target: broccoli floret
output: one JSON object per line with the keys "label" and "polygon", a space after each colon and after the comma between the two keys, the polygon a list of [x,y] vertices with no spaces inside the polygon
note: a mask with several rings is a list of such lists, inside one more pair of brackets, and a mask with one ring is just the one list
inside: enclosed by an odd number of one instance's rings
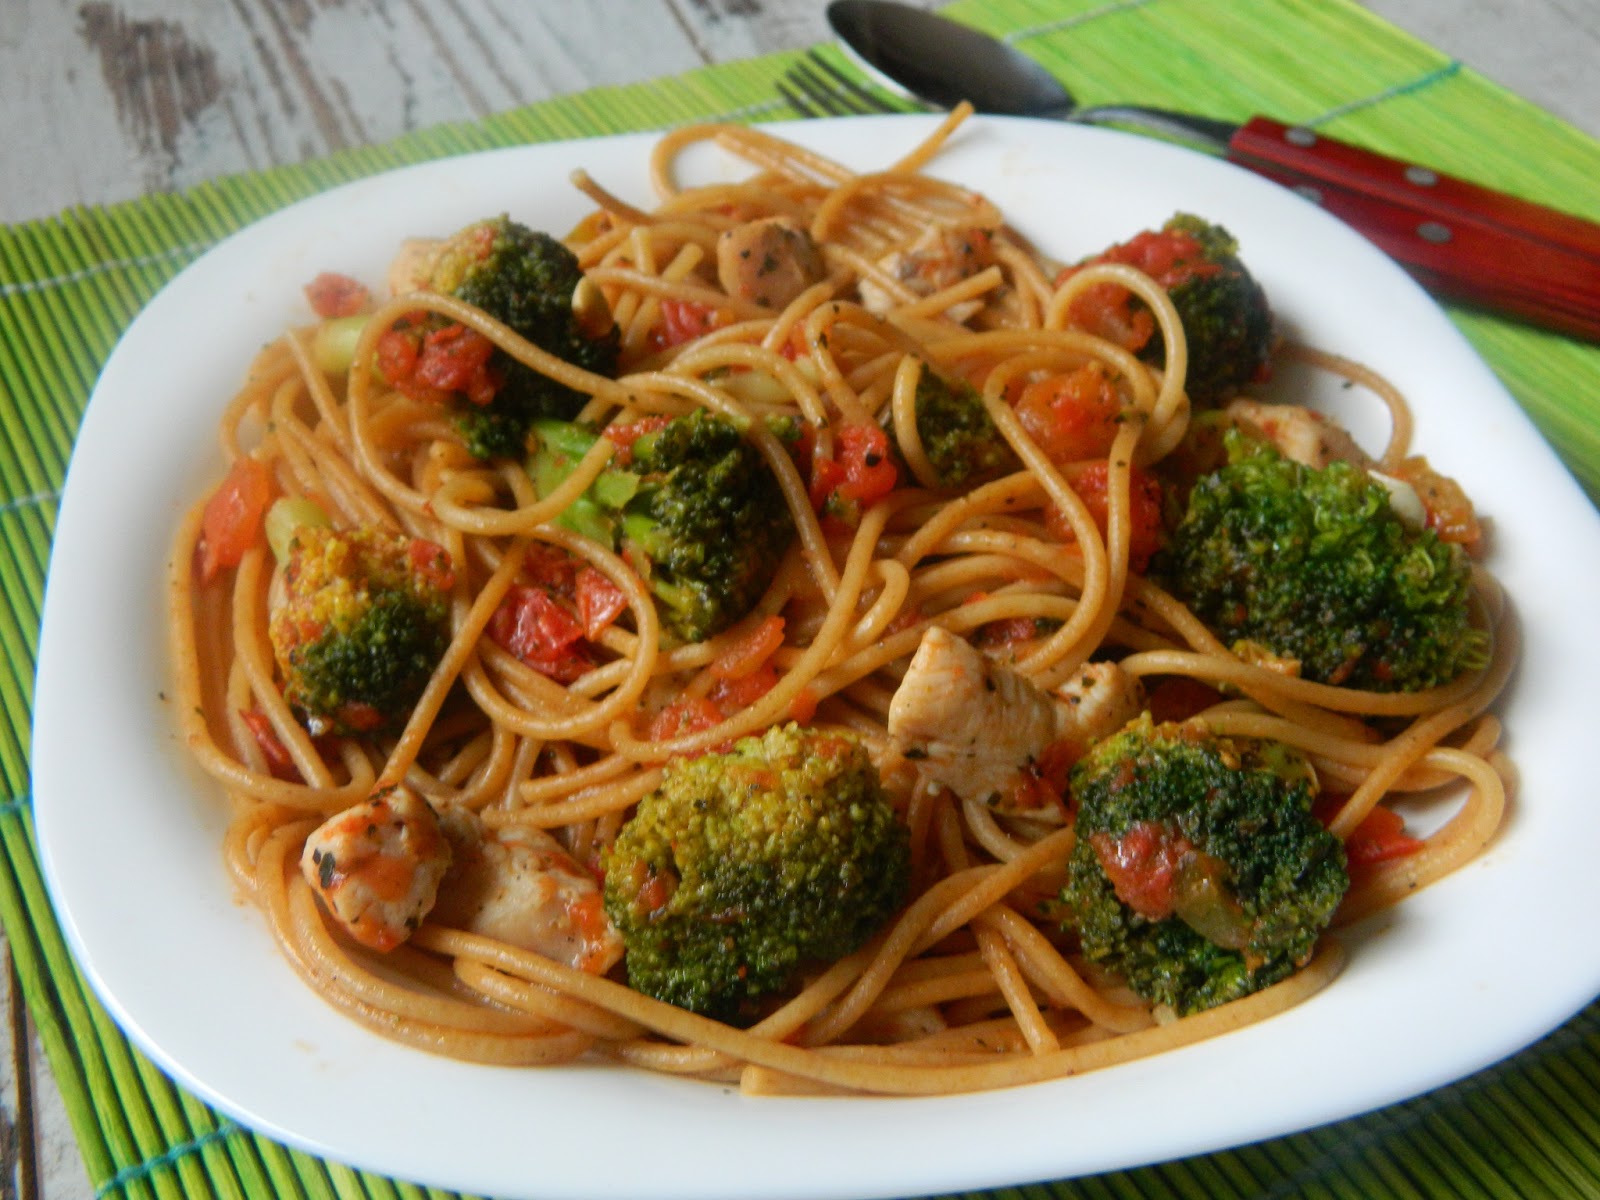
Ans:
{"label": "broccoli floret", "polygon": [[[1275,336],[1274,319],[1265,293],[1238,257],[1238,244],[1225,228],[1182,212],[1172,217],[1159,231],[1146,231],[1099,254],[1089,262],[1122,262],[1141,269],[1166,288],[1184,328],[1188,351],[1187,392],[1196,405],[1210,404],[1229,396],[1260,377],[1269,359]],[[1160,366],[1166,361],[1163,340],[1143,303],[1128,295],[1125,310],[1112,316],[1118,336],[1145,361]]]}
{"label": "broccoli floret", "polygon": [[996,476],[1019,467],[1018,459],[984,407],[981,396],[971,386],[959,381],[952,382],[925,367],[918,380],[915,397],[916,426],[925,454],[942,487],[951,487]]}
{"label": "broccoli floret", "polygon": [[282,590],[269,619],[269,636],[282,678],[284,697],[313,735],[374,733],[399,727],[406,720],[450,642],[449,594],[454,574],[446,551],[433,543],[376,527],[342,531],[318,524],[302,524],[290,536],[281,575]]}
{"label": "broccoli floret", "polygon": [[1094,747],[1075,767],[1071,779],[1077,834],[1062,895],[1067,928],[1076,929],[1084,955],[1120,975],[1139,996],[1187,1014],[1241,997],[1287,977],[1308,960],[1349,885],[1343,844],[1313,817],[1314,773],[1294,750],[1276,743],[1213,736],[1197,723],[1154,725],[1147,713]]}
{"label": "broccoli floret", "polygon": [[1231,428],[1224,436],[1229,464],[1195,481],[1185,510],[1151,572],[1225,642],[1298,663],[1301,676],[1314,681],[1380,691],[1413,691],[1445,683],[1486,661],[1487,635],[1470,624],[1469,613],[1470,572],[1465,553],[1428,530],[1409,527],[1391,505],[1386,489],[1358,467],[1340,461],[1318,470],[1284,458],[1268,444]]}
{"label": "broccoli floret", "polygon": [[658,789],[644,798],[605,855],[605,907],[626,945],[625,961],[630,985],[655,998],[718,1019],[743,1023],[757,1016],[761,999],[786,990],[805,967],[835,961],[865,944],[906,900],[909,883],[909,839],[862,744],[847,734],[809,730],[791,724],[739,740],[730,751],[673,762]]}
{"label": "broccoli floret", "polygon": [[[557,239],[501,216],[471,224],[448,239],[433,260],[427,286],[478,307],[546,351],[590,372],[609,376],[615,369],[621,338],[596,288],[587,284],[574,254]],[[573,418],[588,398],[496,350],[488,364],[501,381],[486,405],[464,400],[458,406],[458,426],[474,455],[481,458],[524,455],[526,433],[533,420],[544,417]]]}
{"label": "broccoli floret", "polygon": [[[761,454],[731,419],[698,409],[639,436],[632,443],[627,465],[607,470],[561,520],[570,527],[618,550],[648,584],[667,632],[685,641],[702,641],[735,623],[753,608],[771,582],[796,533],[781,487]],[[600,435],[570,423],[541,421],[533,426],[540,443],[528,465],[539,494],[548,496]]]}

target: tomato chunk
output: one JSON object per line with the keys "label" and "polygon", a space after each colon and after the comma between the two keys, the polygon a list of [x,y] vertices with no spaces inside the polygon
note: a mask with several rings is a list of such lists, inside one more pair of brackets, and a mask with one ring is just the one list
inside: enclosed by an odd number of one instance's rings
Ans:
{"label": "tomato chunk", "polygon": [[258,708],[239,710],[239,716],[261,751],[271,775],[275,778],[297,782],[301,777],[292,757],[278,736],[267,715]]}
{"label": "tomato chunk", "polygon": [[881,500],[894,489],[898,481],[898,471],[890,456],[887,431],[877,426],[854,425],[843,427],[839,433],[838,457],[845,476],[838,488],[840,494],[865,506]]}
{"label": "tomato chunk", "polygon": [[348,275],[332,272],[321,272],[304,289],[309,304],[319,317],[330,319],[356,315],[365,308],[370,298],[369,288]]}
{"label": "tomato chunk", "polygon": [[511,588],[489,621],[487,631],[491,639],[531,668],[559,682],[570,683],[592,668],[593,662],[583,642],[584,629],[579,620],[541,586],[515,585]]}
{"label": "tomato chunk", "polygon": [[1123,402],[1117,388],[1100,363],[1092,362],[1070,372],[1052,375],[1030,382],[1023,388],[1015,406],[1020,422],[1053,463],[1063,464],[1108,456],[1122,422]]}
{"label": "tomato chunk", "polygon": [[[1130,469],[1130,536],[1129,561],[1131,570],[1141,573],[1147,568],[1150,560],[1160,547],[1162,539],[1162,498],[1159,482],[1136,467]],[[1071,474],[1071,483],[1104,536],[1107,532],[1109,521],[1109,465],[1105,461],[1091,462]],[[1064,542],[1075,542],[1076,536],[1069,521],[1052,505],[1046,512],[1046,528]]]}
{"label": "tomato chunk", "polygon": [[1345,844],[1347,859],[1352,868],[1367,866],[1407,856],[1420,850],[1425,842],[1406,833],[1404,819],[1399,813],[1380,805],[1372,810],[1354,829]]}
{"label": "tomato chunk", "polygon": [[198,552],[200,581],[208,584],[223,570],[238,566],[247,551],[258,543],[262,535],[265,513],[273,498],[275,488],[271,473],[265,465],[250,456],[244,456],[235,461],[228,474],[207,502],[203,512]]}
{"label": "tomato chunk", "polygon": [[668,298],[661,302],[661,324],[651,331],[651,343],[658,350],[669,349],[688,342],[714,330],[732,323],[732,315],[727,311],[696,302]]}
{"label": "tomato chunk", "polygon": [[577,612],[584,636],[592,641],[597,638],[628,608],[626,595],[610,578],[594,568],[585,566],[578,571],[575,583]]}
{"label": "tomato chunk", "polygon": [[1178,871],[1185,856],[1193,853],[1193,846],[1176,831],[1155,822],[1136,822],[1117,838],[1103,831],[1090,834],[1090,840],[1098,860],[1119,899],[1131,909],[1150,920],[1162,920],[1174,914],[1177,895]]}

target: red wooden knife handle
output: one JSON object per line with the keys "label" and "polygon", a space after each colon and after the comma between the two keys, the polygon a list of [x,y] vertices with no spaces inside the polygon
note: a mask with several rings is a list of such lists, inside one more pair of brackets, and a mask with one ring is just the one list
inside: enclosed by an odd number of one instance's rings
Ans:
{"label": "red wooden knife handle", "polygon": [[1300,127],[1287,126],[1264,117],[1255,117],[1240,127],[1230,142],[1229,157],[1244,163],[1249,159],[1291,170],[1312,184],[1319,182],[1407,205],[1445,222],[1475,224],[1522,232],[1532,239],[1600,258],[1600,224],[1434,171],[1428,167],[1381,155]]}
{"label": "red wooden knife handle", "polygon": [[1441,295],[1501,311],[1586,339],[1600,340],[1600,225],[1260,117],[1243,125],[1230,144],[1229,158],[1308,197],[1358,230],[1412,272],[1425,286]]}

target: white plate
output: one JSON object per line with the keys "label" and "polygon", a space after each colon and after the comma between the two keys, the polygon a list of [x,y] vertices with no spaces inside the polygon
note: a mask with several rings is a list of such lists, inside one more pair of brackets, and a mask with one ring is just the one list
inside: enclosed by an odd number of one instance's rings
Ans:
{"label": "white plate", "polygon": [[[1505,713],[1524,786],[1505,831],[1484,857],[1355,938],[1345,975],[1312,1002],[1258,1027],[1158,1058],[1058,1082],[967,1097],[928,1099],[749,1099],[733,1090],[602,1066],[520,1071],[463,1065],[390,1044],[338,1016],[299,983],[273,947],[257,913],[236,898],[220,861],[224,806],[185,761],[167,706],[162,574],[178,513],[220,475],[214,424],[257,347],[306,314],[300,286],[324,268],[376,281],[401,237],[447,230],[497,211],[563,233],[587,207],[566,178],[579,165],[623,197],[646,203],[647,136],[544,145],[450,159],[357,182],[288,208],[228,240],[183,272],[136,320],[106,366],[81,429],[59,522],[47,599],[36,702],[34,799],[43,865],[65,933],[93,986],[130,1037],[186,1086],[247,1125],[309,1151],[413,1181],[507,1197],[871,1197],[941,1192],[1089,1173],[1230,1146],[1347,1116],[1432,1089],[1502,1058],[1558,1025],[1600,990],[1600,949],[1589,929],[1600,902],[1600,807],[1592,799],[1593,690],[1600,671],[1589,606],[1600,591],[1600,523],[1572,479],[1438,307],[1362,239],[1290,193],[1219,162],[1149,140],[1071,126],[979,119],[963,129],[933,170],[985,191],[1046,251],[1071,259],[1187,209],[1228,225],[1294,335],[1378,367],[1412,397],[1420,446],[1440,469],[1459,477],[1493,525],[1493,568],[1508,585],[1526,635],[1526,653]],[[780,131],[863,169],[884,164],[932,126],[919,116],[785,125]]]}

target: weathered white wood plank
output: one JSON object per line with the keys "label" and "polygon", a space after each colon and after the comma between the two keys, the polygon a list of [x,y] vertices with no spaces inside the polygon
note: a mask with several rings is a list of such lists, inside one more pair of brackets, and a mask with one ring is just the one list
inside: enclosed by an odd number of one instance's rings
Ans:
{"label": "weathered white wood plank", "polygon": [[10,167],[0,206],[0,221],[45,214],[75,203],[110,201],[185,186],[212,176],[296,161],[447,122],[468,119],[594,85],[632,81],[808,42],[824,36],[820,5],[750,0],[606,0],[602,3],[527,3],[513,0],[293,0],[119,0],[92,0],[75,8],[50,0],[7,0],[8,16],[0,30],[0,105],[8,115],[0,146]]}
{"label": "weathered white wood plank", "polygon": [[[593,85],[634,81],[827,38],[823,0],[199,0],[6,0],[6,19],[0,23],[0,160],[5,166],[0,221],[45,215],[74,204],[116,201],[154,190],[181,188],[213,176],[297,161],[446,122],[468,119]],[[1600,136],[1600,19],[1593,0],[1462,0],[1443,6],[1425,0],[1368,0],[1374,10],[1567,119]]]}

